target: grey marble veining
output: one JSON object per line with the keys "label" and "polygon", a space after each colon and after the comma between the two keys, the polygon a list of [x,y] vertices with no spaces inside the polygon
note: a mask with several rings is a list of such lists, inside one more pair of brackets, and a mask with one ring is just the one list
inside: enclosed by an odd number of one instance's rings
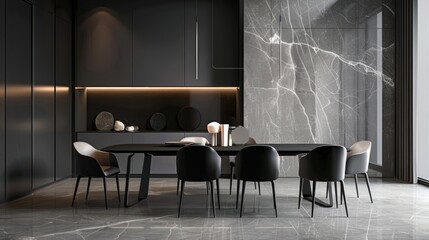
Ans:
{"label": "grey marble veining", "polygon": [[[0,239],[429,239],[429,188],[419,185],[404,184],[384,179],[376,178],[371,179],[374,201],[374,205],[370,202],[364,181],[360,181],[360,198],[356,197],[353,179],[346,179],[346,190],[350,216],[346,219],[343,204],[338,208],[327,208],[315,207],[315,217],[310,219],[311,203],[305,200],[301,209],[297,209],[298,178],[280,178],[276,183],[279,217],[275,219],[271,195],[271,187],[269,183],[262,183],[262,196],[258,195],[251,183],[246,190],[244,217],[240,220],[239,213],[235,208],[235,194],[229,195],[229,183],[227,179],[221,179],[221,201],[222,209],[217,210],[217,218],[212,218],[207,208],[209,203],[204,184],[191,182],[187,187],[182,218],[177,218],[177,197],[175,191],[176,179],[152,179],[149,198],[135,206],[125,209],[117,201],[113,178],[108,180],[109,209],[105,211],[101,180],[93,180],[89,200],[85,202],[85,180],[79,191],[75,208],[70,206],[75,179],[68,179],[39,190],[30,196],[15,201],[0,205]],[[326,184],[319,184],[317,195],[323,199]],[[132,182],[132,189],[136,189],[138,182],[135,178]]]}
{"label": "grey marble veining", "polygon": [[[373,141],[372,161],[389,160],[393,154],[388,154],[394,150],[391,140],[394,136],[394,121],[392,113],[394,102],[394,49],[394,2],[387,0],[368,1],[364,0],[304,0],[244,0],[244,123],[257,142],[279,143],[300,142],[341,144],[347,146],[359,140],[365,139]],[[297,162],[290,158],[282,158],[282,176],[297,176]],[[383,156],[376,153],[383,148]]]}

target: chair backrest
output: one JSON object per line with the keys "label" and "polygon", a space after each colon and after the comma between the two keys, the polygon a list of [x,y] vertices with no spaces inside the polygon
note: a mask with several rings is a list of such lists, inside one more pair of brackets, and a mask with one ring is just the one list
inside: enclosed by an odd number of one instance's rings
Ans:
{"label": "chair backrest", "polygon": [[186,137],[182,139],[179,141],[184,142],[192,142],[194,144],[204,145],[209,144],[209,142],[206,138],[202,137]]}
{"label": "chair backrest", "polygon": [[324,146],[316,148],[300,159],[299,164],[299,176],[306,179],[310,180],[319,181],[336,181],[343,180],[345,176],[346,154],[346,149],[342,146]]}
{"label": "chair backrest", "polygon": [[346,174],[351,174],[364,173],[368,171],[368,167],[369,163],[371,148],[372,143],[369,141],[360,141],[355,143],[350,147],[350,151],[347,154],[346,170]]}
{"label": "chair backrest", "polygon": [[76,173],[81,176],[103,177],[104,175],[103,171],[101,166],[108,166],[119,167],[115,156],[107,152],[99,151],[89,144],[85,142],[74,142],[73,145],[77,153],[76,164]]}
{"label": "chair backrest", "polygon": [[244,148],[237,154],[235,162],[235,172],[237,179],[248,181],[271,181],[277,179],[279,176],[280,158],[277,152],[273,147],[265,145],[256,145],[254,146],[248,146]]}
{"label": "chair backrest", "polygon": [[214,149],[209,146],[197,145],[190,145],[192,146],[187,146],[180,149],[177,154],[176,159],[177,175],[180,180],[191,181],[209,181],[214,180],[219,178],[221,174],[221,158]]}

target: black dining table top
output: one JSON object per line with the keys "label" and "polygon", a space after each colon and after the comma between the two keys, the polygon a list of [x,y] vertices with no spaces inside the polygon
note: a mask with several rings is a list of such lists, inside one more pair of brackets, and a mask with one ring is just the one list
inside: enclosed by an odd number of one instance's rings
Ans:
{"label": "black dining table top", "polygon": [[[263,144],[241,145],[235,145],[226,147],[218,146],[212,147],[219,155],[224,156],[232,156],[236,155],[239,151],[245,147],[255,145],[268,145],[273,147],[276,149],[280,156],[295,156],[301,153],[307,153],[316,148],[322,146],[332,145],[330,144],[323,144],[301,143],[289,143],[285,144]],[[119,145],[114,145],[103,148],[102,151],[105,151],[113,153],[144,153],[153,155],[158,156],[175,156],[179,150],[182,146],[171,146],[164,144],[117,144]]]}

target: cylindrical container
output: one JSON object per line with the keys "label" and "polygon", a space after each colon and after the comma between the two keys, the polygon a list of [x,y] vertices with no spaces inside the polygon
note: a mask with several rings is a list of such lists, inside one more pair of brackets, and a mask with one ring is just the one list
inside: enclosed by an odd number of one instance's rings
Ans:
{"label": "cylindrical container", "polygon": [[211,146],[217,146],[217,133],[211,133],[212,138],[211,139]]}
{"label": "cylindrical container", "polygon": [[229,144],[229,133],[228,135],[229,124],[221,124],[221,146],[228,146]]}

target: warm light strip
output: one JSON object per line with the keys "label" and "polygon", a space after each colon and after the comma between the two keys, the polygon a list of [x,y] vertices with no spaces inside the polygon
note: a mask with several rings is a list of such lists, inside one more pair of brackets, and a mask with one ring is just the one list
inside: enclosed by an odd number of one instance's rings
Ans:
{"label": "warm light strip", "polygon": [[76,90],[127,90],[155,90],[169,90],[167,91],[175,90],[173,91],[180,90],[212,90],[216,91],[223,90],[235,90],[233,91],[239,90],[239,87],[76,87]]}

